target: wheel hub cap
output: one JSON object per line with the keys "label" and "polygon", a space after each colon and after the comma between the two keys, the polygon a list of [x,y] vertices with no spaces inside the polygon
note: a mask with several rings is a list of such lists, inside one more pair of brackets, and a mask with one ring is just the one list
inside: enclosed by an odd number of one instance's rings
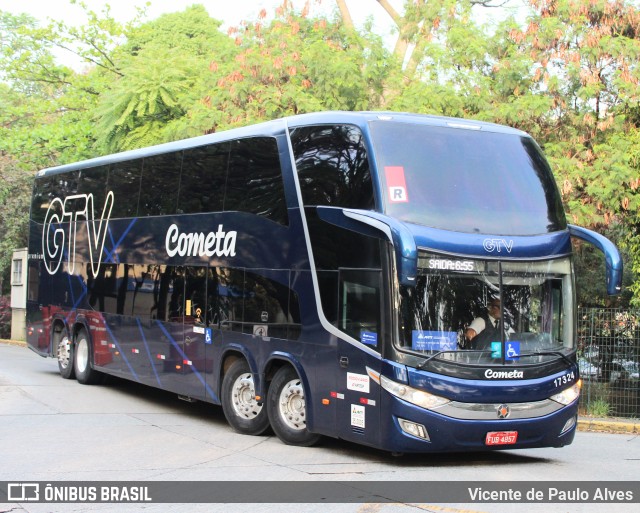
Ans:
{"label": "wheel hub cap", "polygon": [[261,412],[263,405],[255,400],[255,390],[252,377],[250,373],[246,373],[239,376],[236,380],[233,386],[232,402],[235,413],[240,417],[248,419],[255,419]]}
{"label": "wheel hub cap", "polygon": [[279,405],[280,411],[282,418],[289,428],[300,431],[306,428],[306,406],[303,389],[299,380],[293,380],[286,384],[280,396]]}

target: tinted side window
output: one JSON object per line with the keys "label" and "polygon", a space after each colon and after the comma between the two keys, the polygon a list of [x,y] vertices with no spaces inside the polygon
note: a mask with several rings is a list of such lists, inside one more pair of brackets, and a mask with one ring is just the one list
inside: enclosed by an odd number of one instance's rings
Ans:
{"label": "tinted side window", "polygon": [[140,190],[140,180],[142,168],[142,159],[111,164],[107,186],[107,190],[114,192],[114,203],[112,211],[112,218],[118,218],[135,217],[137,212],[138,202],[138,198]]}
{"label": "tinted side window", "polygon": [[144,159],[138,212],[138,216],[170,215],[176,213],[182,160],[182,151],[148,157]]}
{"label": "tinted side window", "polygon": [[48,208],[54,196],[55,182],[55,177],[51,177],[47,178],[36,179],[34,187],[31,210],[31,216],[32,220],[39,223],[43,223]]}
{"label": "tinted side window", "polygon": [[338,125],[334,126],[320,126],[297,128],[291,131],[291,138],[304,205],[317,205],[367,209],[374,209],[374,196],[368,159],[361,131],[356,127],[348,125]]}
{"label": "tinted side window", "polygon": [[288,224],[288,218],[284,192],[284,188],[276,140],[272,138],[264,137],[237,140],[231,143],[231,155],[225,202],[224,207],[225,211],[238,211],[247,212],[263,216],[281,224]]}
{"label": "tinted side window", "polygon": [[78,193],[83,194],[93,194],[94,202],[94,208],[98,217],[103,209],[106,194],[109,166],[100,166],[98,167],[90,168],[81,170],[79,176]]}
{"label": "tinted side window", "polygon": [[[58,198],[64,202],[67,196],[75,195],[78,191],[78,181],[79,171],[74,171],[67,173],[59,174],[36,180],[32,205],[32,219],[37,222],[42,223],[53,199]],[[58,215],[63,214],[59,210]]]}
{"label": "tinted side window", "polygon": [[250,335],[297,340],[301,331],[301,321],[298,295],[289,286],[289,270],[261,270],[259,274],[242,269],[219,268],[217,277],[219,298],[217,303],[219,324],[223,330],[237,331]]}
{"label": "tinted side window", "polygon": [[299,330],[294,329],[299,326],[300,320],[295,318],[290,312],[290,301],[297,299],[296,295],[289,287],[289,271],[264,270],[265,276],[247,271],[245,275],[245,284],[243,324],[243,332],[249,334],[260,336],[287,339],[296,338]]}
{"label": "tinted side window", "polygon": [[344,332],[363,343],[378,349],[382,330],[381,317],[382,299],[382,258],[385,242],[381,240],[335,226],[320,219],[312,207],[305,209],[318,280],[322,309],[327,320]]}
{"label": "tinted side window", "polygon": [[87,288],[87,297],[88,305],[94,310],[113,314],[122,313],[118,311],[117,299],[118,295],[118,265],[114,264],[105,264],[101,265],[97,276],[94,279],[90,264],[86,264],[84,276]]}
{"label": "tinted side window", "polygon": [[243,310],[244,304],[244,269],[220,268],[218,276],[220,296],[218,317],[220,327],[225,330],[236,331],[241,332],[244,314]]}
{"label": "tinted side window", "polygon": [[229,143],[222,143],[185,150],[183,158],[178,205],[178,214],[184,214],[221,211],[223,207],[229,155]]}

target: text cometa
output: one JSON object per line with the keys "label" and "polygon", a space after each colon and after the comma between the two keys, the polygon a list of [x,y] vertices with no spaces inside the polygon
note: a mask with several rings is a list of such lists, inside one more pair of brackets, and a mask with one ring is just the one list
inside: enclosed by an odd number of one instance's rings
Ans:
{"label": "text cometa", "polygon": [[185,233],[181,233],[177,225],[173,223],[169,228],[166,235],[165,245],[168,256],[171,257],[178,255],[182,257],[187,256],[200,257],[205,256],[209,257],[216,256],[220,257],[225,256],[235,256],[235,251],[237,232],[233,231],[225,232],[223,225],[219,225],[217,231],[205,234],[201,232]]}

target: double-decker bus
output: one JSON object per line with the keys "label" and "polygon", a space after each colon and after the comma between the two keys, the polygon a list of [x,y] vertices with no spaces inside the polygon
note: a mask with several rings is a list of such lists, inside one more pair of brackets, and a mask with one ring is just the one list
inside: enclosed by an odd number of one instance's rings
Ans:
{"label": "double-decker bus", "polygon": [[[576,363],[575,298],[571,236],[587,240],[605,252],[608,293],[620,290],[622,267],[617,248],[601,235],[567,224],[554,178],[537,144],[524,132],[493,124],[413,114],[327,112],[298,116],[43,170],[36,175],[31,209],[27,333],[29,346],[41,355],[56,358],[62,377],[95,384],[105,373],[166,390],[185,398],[221,405],[228,423],[238,432],[259,436],[270,427],[284,443],[309,447],[324,435],[394,452],[432,452],[565,446],[575,435],[580,381]],[[487,329],[482,341],[468,336],[480,317]],[[499,324],[489,332],[488,304]]]}

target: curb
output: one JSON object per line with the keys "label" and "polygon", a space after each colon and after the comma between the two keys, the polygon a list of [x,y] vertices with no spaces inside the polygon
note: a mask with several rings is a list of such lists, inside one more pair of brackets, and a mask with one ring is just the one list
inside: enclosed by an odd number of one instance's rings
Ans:
{"label": "curb", "polygon": [[14,340],[4,339],[0,339],[0,343],[11,345],[26,347],[27,347],[27,345],[25,341]]}
{"label": "curb", "polygon": [[577,429],[583,432],[599,432],[623,434],[640,434],[640,423],[636,422],[598,419],[580,418],[579,417]]}

